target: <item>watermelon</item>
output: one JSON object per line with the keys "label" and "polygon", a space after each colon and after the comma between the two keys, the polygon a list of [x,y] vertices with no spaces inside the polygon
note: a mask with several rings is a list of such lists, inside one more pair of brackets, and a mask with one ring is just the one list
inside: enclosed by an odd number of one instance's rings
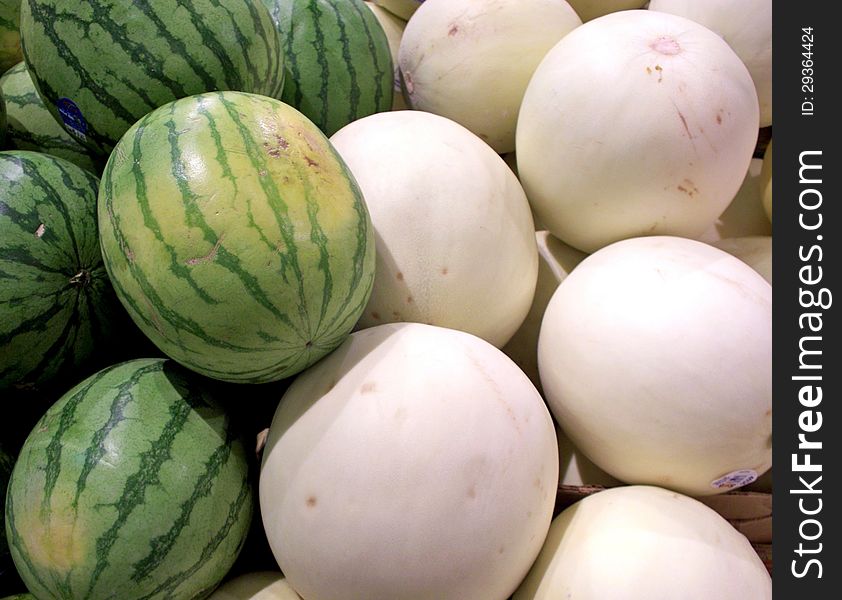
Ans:
{"label": "watermelon", "polygon": [[371,114],[391,109],[393,94],[393,65],[387,37],[381,25],[362,0],[262,0],[270,9],[284,43],[285,65],[285,83],[281,98],[302,112],[328,136],[352,121]]}
{"label": "watermelon", "polygon": [[6,108],[5,101],[2,94],[0,94],[0,148],[4,148],[6,143],[7,120],[6,115]]}
{"label": "watermelon", "polygon": [[22,59],[21,47],[19,30],[20,18],[21,0],[0,0],[0,73],[5,71]]}
{"label": "watermelon", "polygon": [[7,536],[13,560],[28,589],[40,598],[79,598],[129,600],[203,598],[217,586],[235,560],[249,526],[253,509],[253,496],[244,446],[205,381],[167,359],[138,359],[103,369],[67,392],[42,417],[25,442],[11,476],[5,508]]}
{"label": "watermelon", "polygon": [[117,307],[102,261],[97,230],[96,203],[99,181],[94,175],[63,159],[28,151],[0,151],[0,278],[4,282],[0,286],[0,390],[16,387],[42,387],[60,377],[73,375],[91,356],[96,346],[105,342],[112,308]]}
{"label": "watermelon", "polygon": [[31,594],[25,593],[23,594],[17,594],[10,596],[8,596],[0,600],[38,600]]}
{"label": "watermelon", "polygon": [[0,79],[0,93],[6,104],[7,144],[10,149],[30,150],[42,152],[66,159],[89,171],[97,174],[102,170],[95,159],[88,151],[63,129],[46,108],[37,92],[24,62],[21,61],[6,72]]}
{"label": "watermelon", "polygon": [[204,94],[175,101],[150,113],[130,129],[114,150],[104,170],[99,197],[99,222],[104,260],[118,296],[140,329],[169,357],[209,377],[234,382],[262,383],[286,378],[309,366],[341,343],[355,325],[369,297],[374,277],[374,239],[368,211],[354,177],[323,134],[302,114],[281,101],[262,96],[229,91]]}
{"label": "watermelon", "polygon": [[[11,472],[14,464],[12,457],[7,454],[4,447],[0,444],[0,506],[5,505],[5,498],[6,490]],[[0,569],[5,570],[5,565],[9,557],[9,551],[5,533],[5,526],[0,531]]]}
{"label": "watermelon", "polygon": [[70,133],[85,146],[106,156],[125,131],[141,117],[153,109],[177,98],[219,89],[238,90],[280,97],[283,81],[283,57],[280,40],[268,11],[261,3],[248,0],[155,0],[140,2],[129,0],[23,0],[20,29],[24,56],[35,85],[48,108]]}

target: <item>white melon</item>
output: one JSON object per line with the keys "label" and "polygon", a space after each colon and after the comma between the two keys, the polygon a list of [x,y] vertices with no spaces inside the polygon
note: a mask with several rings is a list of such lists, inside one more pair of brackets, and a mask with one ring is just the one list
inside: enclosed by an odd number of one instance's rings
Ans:
{"label": "white melon", "polygon": [[515,130],[520,104],[530,78],[544,55],[567,33],[581,24],[581,20],[565,0],[427,0],[408,23],[401,43],[399,63],[408,102],[412,108],[439,114],[459,122],[488,143],[498,153],[512,152],[515,147]]}
{"label": "white melon", "polygon": [[384,325],[355,332],[335,351],[297,378],[281,400],[271,425],[260,474],[259,499],[265,530],[275,558],[293,587],[307,600],[415,600],[419,598],[506,600],[521,581],[540,550],[552,517],[558,478],[557,444],[550,414],[531,382],[505,354],[473,335],[428,325],[403,323]]}
{"label": "white melon", "polygon": [[570,486],[591,486],[596,485],[608,487],[622,486],[621,482],[597,466],[583,453],[577,448],[561,429],[556,424],[556,430],[559,452],[559,484]]}
{"label": "white melon", "polygon": [[721,36],[733,49],[747,67],[755,84],[760,106],[760,127],[766,127],[772,125],[772,0],[650,0],[649,10],[666,12],[688,18],[709,28]]}
{"label": "white melon", "polygon": [[230,580],[215,590],[208,600],[301,600],[300,596],[292,589],[285,579],[282,573],[265,571],[245,574]]}
{"label": "white melon", "polygon": [[710,243],[726,238],[753,236],[768,236],[772,234],[771,224],[763,207],[763,183],[761,175],[763,160],[758,158],[753,158],[742,185],[733,199],[726,209],[698,240]]}
{"label": "white melon", "polygon": [[404,98],[399,74],[398,61],[398,53],[402,36],[407,22],[372,1],[366,1],[365,4],[370,8],[385,32],[388,42],[394,70],[393,89],[393,99],[392,110],[403,110],[409,108]]}
{"label": "white melon", "polygon": [[543,549],[531,571],[514,596],[514,600],[676,600],[768,600],[772,598],[771,576],[747,539],[717,513],[697,500],[658,488],[645,486],[629,486],[602,491],[587,497],[566,509],[554,520]]}
{"label": "white melon", "polygon": [[519,182],[500,156],[464,127],[443,117],[420,111],[393,111],[372,115],[351,123],[330,138],[361,187],[372,220],[376,242],[376,273],[372,294],[359,324],[361,328],[397,321],[423,322],[469,332],[501,348],[519,328],[531,305],[537,277],[538,257],[530,208]]}
{"label": "white melon", "polygon": [[547,304],[558,286],[579,262],[585,258],[585,254],[561,242],[546,231],[539,231],[535,233],[539,256],[539,262],[537,282],[533,301],[529,311],[521,326],[511,339],[502,349],[527,375],[540,391],[541,388],[537,362],[537,347],[541,323]]}
{"label": "white melon", "polygon": [[573,443],[601,468],[625,483],[658,485],[696,496],[720,493],[748,483],[771,466],[772,384],[772,296],[770,284],[745,263],[721,250],[697,241],[665,235],[619,241],[585,258],[559,286],[546,309],[539,337],[538,364],[545,397],[553,414]]}
{"label": "white melon", "polygon": [[425,0],[373,0],[375,4],[381,6],[393,14],[405,20],[410,19],[418,8],[423,4]]}
{"label": "white melon", "polygon": [[696,238],[705,232],[733,199],[747,172],[758,137],[758,104],[753,82],[744,64],[717,34],[685,18],[657,11],[633,10],[608,14],[572,30],[547,54],[532,77],[522,103],[517,128],[517,158],[520,179],[538,217],[557,238],[588,253],[617,240],[644,235],[674,235]]}
{"label": "white melon", "polygon": [[712,245],[740,259],[751,267],[772,285],[772,252],[773,248],[771,236],[748,236],[744,237],[727,238],[716,241]]}
{"label": "white melon", "polygon": [[642,8],[646,4],[646,0],[567,0],[583,21],[589,21],[606,14],[623,10]]}

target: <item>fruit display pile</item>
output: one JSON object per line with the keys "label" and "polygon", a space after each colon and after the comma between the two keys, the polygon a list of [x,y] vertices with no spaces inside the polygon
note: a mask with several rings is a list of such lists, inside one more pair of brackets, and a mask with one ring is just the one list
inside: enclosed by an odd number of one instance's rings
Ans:
{"label": "fruit display pile", "polygon": [[[675,599],[760,600],[772,597],[770,573],[744,534],[700,500],[753,484],[770,492],[772,403],[771,0],[93,0],[0,0],[0,390],[7,412],[0,426],[0,484],[4,497],[0,547],[0,597],[75,600],[642,600]],[[605,486],[569,507],[559,505],[559,485]]]}

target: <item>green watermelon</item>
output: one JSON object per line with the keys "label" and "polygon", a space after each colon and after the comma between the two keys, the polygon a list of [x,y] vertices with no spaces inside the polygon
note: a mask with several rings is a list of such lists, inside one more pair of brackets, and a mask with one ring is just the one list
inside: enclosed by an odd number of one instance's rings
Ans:
{"label": "green watermelon", "polygon": [[105,263],[116,293],[140,329],[169,357],[206,376],[233,382],[262,383],[293,376],[338,346],[352,330],[370,295],[374,274],[374,239],[368,211],[356,182],[325,136],[305,116],[283,102],[262,96],[235,92],[215,92],[175,101],[150,113],[129,130],[113,152],[105,168],[99,195],[99,224]]}
{"label": "green watermelon", "polygon": [[26,151],[0,151],[0,319],[0,390],[16,387],[42,387],[62,376],[73,376],[92,354],[96,346],[108,339],[109,320],[116,303],[102,262],[97,229],[96,203],[99,181],[94,175],[67,161],[44,154]]}
{"label": "green watermelon", "polygon": [[362,0],[262,0],[270,9],[284,41],[285,65],[285,83],[281,98],[305,114],[328,136],[352,121],[371,114],[392,109],[393,66],[387,37],[381,25]]}
{"label": "green watermelon", "polygon": [[21,0],[0,0],[0,73],[4,72],[22,59],[20,36],[19,30],[20,22],[20,18]]}
{"label": "green watermelon", "polygon": [[[5,498],[6,490],[11,472],[15,461],[6,452],[2,445],[0,445],[0,506],[5,505]],[[3,530],[0,533],[0,568],[4,567],[9,555],[9,551],[5,533],[5,526],[3,526]],[[5,518],[3,522],[5,524]]]}
{"label": "green watermelon", "polygon": [[23,594],[18,594],[10,596],[6,596],[5,598],[0,599],[1,600],[38,600],[31,594],[25,593]]}
{"label": "green watermelon", "polygon": [[6,142],[9,149],[29,150],[47,153],[68,160],[93,173],[97,174],[102,170],[90,153],[62,128],[45,106],[37,92],[24,62],[22,60],[0,77],[0,93],[6,104],[6,121],[7,125]]}
{"label": "green watermelon", "polygon": [[138,359],[104,369],[70,390],[47,411],[27,438],[12,473],[5,506],[6,531],[12,558],[28,589],[40,598],[116,600],[186,599],[203,598],[222,580],[239,553],[253,513],[253,496],[244,446],[217,402],[209,394],[207,382],[166,359]]}
{"label": "green watermelon", "polygon": [[283,56],[279,37],[268,10],[259,2],[248,0],[149,0],[141,2],[130,0],[23,0],[20,29],[24,56],[35,85],[48,108],[70,133],[85,146],[106,156],[125,131],[146,113],[174,99],[212,90],[239,90],[280,97],[283,81]]}
{"label": "green watermelon", "polygon": [[0,149],[5,148],[6,142],[7,122],[6,109],[6,105],[2,93],[0,93]]}

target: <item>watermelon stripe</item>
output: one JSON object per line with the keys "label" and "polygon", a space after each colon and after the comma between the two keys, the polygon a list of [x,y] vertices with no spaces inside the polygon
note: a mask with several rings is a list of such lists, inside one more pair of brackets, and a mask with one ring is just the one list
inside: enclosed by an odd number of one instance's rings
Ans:
{"label": "watermelon stripe", "polygon": [[[201,38],[203,47],[210,50],[213,55],[222,66],[225,79],[225,85],[230,89],[241,89],[242,81],[238,75],[238,71],[231,59],[228,51],[220,42],[217,36],[205,23],[206,17],[195,10],[194,3],[190,1],[179,0],[178,5],[187,11],[194,26]],[[213,87],[208,89],[217,89],[218,85]],[[232,24],[236,27],[236,21]]]}
{"label": "watermelon stripe", "polygon": [[[140,464],[137,471],[127,478],[121,497],[113,504],[117,511],[117,516],[109,529],[96,540],[96,563],[93,570],[86,597],[90,597],[100,577],[109,564],[108,556],[122,528],[134,510],[143,504],[147,487],[160,485],[159,475],[161,467],[164,463],[172,459],[171,451],[175,440],[184,426],[193,409],[189,401],[172,404],[169,411],[170,417],[156,440],[152,442],[150,449],[139,454]],[[163,368],[163,362],[158,362],[159,368]]]}
{"label": "watermelon stripe", "polygon": [[95,432],[87,446],[84,463],[76,485],[76,489],[72,506],[77,508],[80,496],[84,491],[88,477],[97,466],[107,451],[104,442],[113,429],[125,419],[124,410],[134,399],[132,391],[134,387],[143,376],[147,374],[162,371],[163,363],[155,362],[140,368],[128,379],[118,387],[110,408],[108,419],[102,427]]}
{"label": "watermelon stripe", "polygon": [[[379,53],[377,49],[374,36],[369,24],[369,20],[372,16],[369,9],[360,3],[355,2],[351,2],[350,5],[358,14],[365,30],[368,42],[369,51],[373,60],[374,74],[375,106],[377,111],[387,110],[391,108],[392,98],[384,98],[383,86],[378,83],[388,78],[391,81],[393,77],[393,65],[389,64],[387,69],[380,65]],[[375,17],[374,25],[381,28]],[[391,64],[391,55],[387,54],[389,61]]]}
{"label": "watermelon stripe", "polygon": [[21,576],[26,577],[28,582],[34,582],[45,589],[49,589],[40,575],[39,570],[35,567],[26,551],[21,545],[22,537],[16,526],[16,521],[15,504],[13,495],[9,493],[6,497],[5,510],[5,523],[8,533],[7,538],[10,549],[15,550],[16,557],[15,565]]}
{"label": "watermelon stripe", "polygon": [[307,7],[312,16],[313,29],[315,38],[312,43],[316,56],[316,60],[321,70],[320,89],[318,95],[321,104],[319,118],[319,123],[328,123],[329,93],[328,88],[330,73],[329,63],[324,52],[325,44],[324,34],[321,27],[321,20],[322,12],[316,2],[309,2]]}
{"label": "watermelon stripe", "polygon": [[181,506],[181,510],[168,532],[151,541],[149,553],[142,559],[133,565],[133,572],[131,579],[136,582],[150,576],[152,572],[160,566],[174,546],[185,528],[189,523],[192,512],[200,499],[209,496],[222,468],[228,463],[236,437],[230,428],[224,443],[218,447],[205,463],[205,470],[200,476],[191,495]]}
{"label": "watermelon stripe", "polygon": [[[286,78],[286,82],[284,88],[284,95],[288,90],[292,90],[292,98],[288,100],[290,104],[297,107],[301,106],[303,99],[303,92],[298,83],[301,77],[301,73],[298,61],[298,54],[295,50],[294,42],[295,40],[294,33],[291,26],[290,30],[286,32],[285,63],[285,67],[289,72],[290,76]],[[280,2],[276,2],[274,11],[272,16],[276,23],[281,24],[282,22],[277,14],[280,9]]]}
{"label": "watermelon stripe", "polygon": [[345,21],[342,16],[336,3],[330,5],[333,10],[338,28],[339,38],[342,48],[342,55],[347,68],[347,72],[350,78],[349,102],[348,113],[346,118],[349,122],[353,121],[357,117],[360,100],[361,92],[357,79],[357,75],[352,58],[352,53],[350,47],[350,41],[346,30]]}
{"label": "watermelon stripe", "polygon": [[250,481],[246,475],[243,480],[238,497],[229,505],[226,521],[203,549],[197,561],[189,568],[165,580],[149,593],[136,600],[148,600],[167,590],[173,589],[187,581],[207,563],[214,555],[217,549],[227,537],[234,525],[240,521],[243,510],[252,510]]}

